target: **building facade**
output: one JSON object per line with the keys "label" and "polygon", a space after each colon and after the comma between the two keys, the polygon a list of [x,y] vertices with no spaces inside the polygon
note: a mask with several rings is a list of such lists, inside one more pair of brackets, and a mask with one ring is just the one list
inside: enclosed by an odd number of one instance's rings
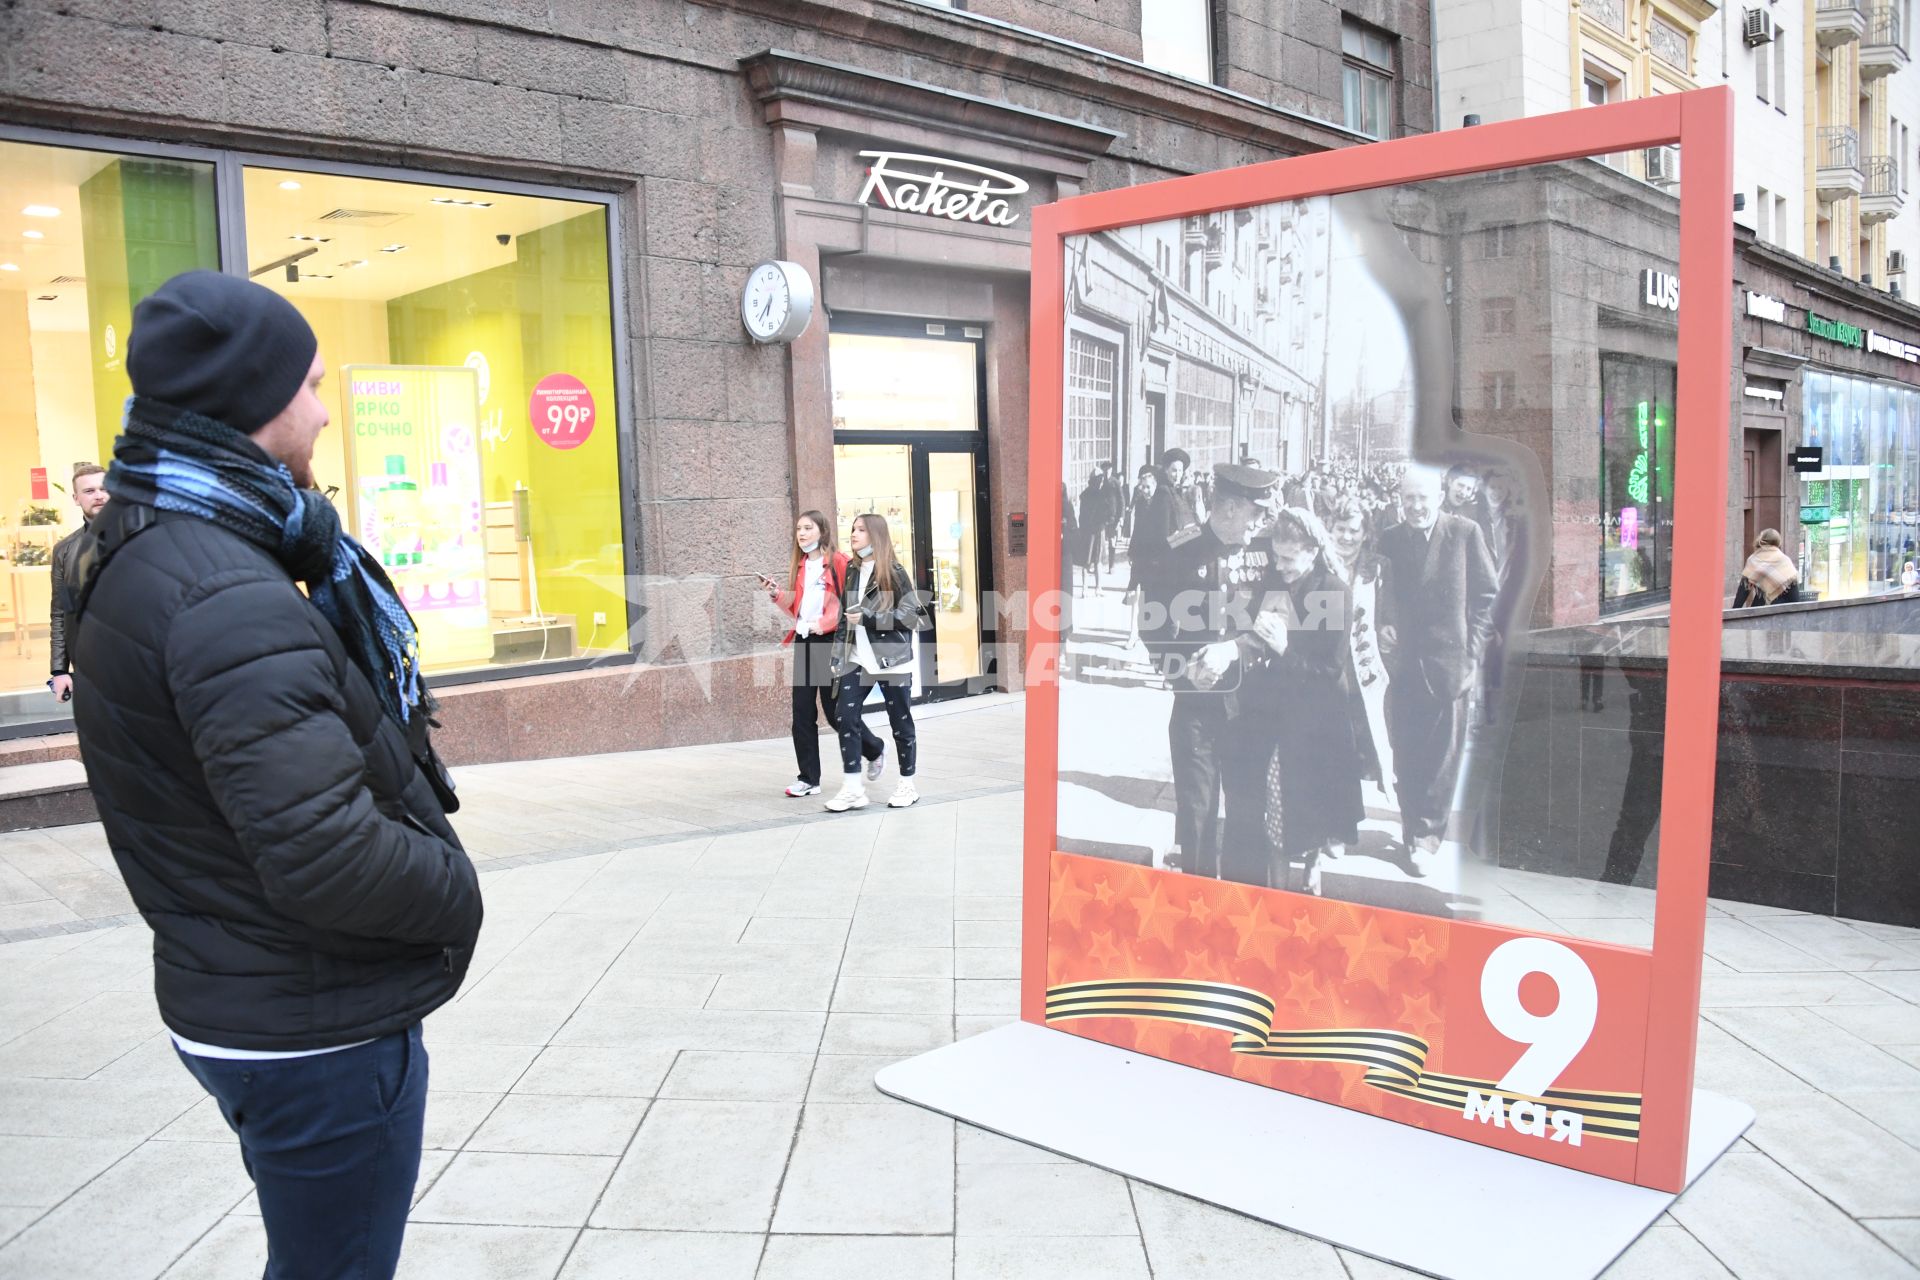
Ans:
{"label": "building facade", "polygon": [[[794,512],[888,513],[906,560],[939,603],[921,670],[928,697],[1015,683],[1022,619],[985,606],[1024,587],[1028,214],[1037,203],[1433,127],[1429,11],[1381,0],[1214,4],[1211,0],[634,0],[565,0],[542,8],[317,0],[190,12],[171,5],[23,3],[0,13],[7,54],[0,92],[0,360],[14,389],[0,415],[0,536],[9,582],[0,723],[14,761],[71,753],[47,676],[47,548],[77,522],[66,488],[73,463],[106,459],[127,387],[120,354],[134,304],[174,271],[203,266],[251,276],[295,301],[320,335],[334,420],[315,470],[414,607],[445,709],[447,754],[468,761],[621,749],[772,733],[785,718],[785,660],[754,574],[784,574]],[[1236,310],[1311,333],[1312,316],[1269,314],[1252,272],[1232,291],[1204,287],[1215,255],[1274,266],[1283,228],[1231,225],[1132,250],[1193,263],[1200,285],[1120,305],[1125,281],[1086,281],[1134,325],[1144,304],[1163,380],[1089,411],[1095,446],[1130,464],[1231,421],[1229,451],[1283,455],[1324,417],[1283,362],[1252,368],[1209,333]],[[755,342],[743,328],[742,294],[755,263],[796,263],[816,299],[813,321],[790,342]],[[1098,401],[1104,339],[1089,331],[1087,388]]]}
{"label": "building facade", "polygon": [[[1719,84],[1730,85],[1736,99],[1735,204],[1729,219],[1737,256],[1735,366],[1730,372],[1731,427],[1727,559],[1728,589],[1759,529],[1778,528],[1811,589],[1830,599],[1897,588],[1913,543],[1914,507],[1909,476],[1920,463],[1907,418],[1920,312],[1910,301],[1909,268],[1920,245],[1920,214],[1911,197],[1915,121],[1920,119],[1920,69],[1911,67],[1912,13],[1907,0],[1811,0],[1715,8],[1672,0],[1520,0],[1505,9],[1445,0],[1436,7],[1436,62],[1442,123],[1451,127],[1470,113],[1488,121]],[[1597,519],[1603,568],[1594,605],[1600,615],[1661,604],[1664,591],[1658,500],[1662,483],[1661,406],[1672,404],[1672,358],[1635,357],[1602,345],[1588,350],[1582,376],[1648,384],[1598,415],[1599,466],[1579,454],[1555,453],[1556,495],[1593,484],[1595,513],[1557,513],[1555,571],[1574,554],[1578,519]],[[1659,213],[1619,279],[1595,278],[1592,299],[1606,312],[1667,328],[1680,301]],[[1682,155],[1660,149],[1604,159],[1608,168],[1647,187],[1646,213],[1677,193]],[[1556,589],[1541,622],[1582,622],[1597,616],[1581,590]],[[1793,456],[1802,446],[1822,449],[1822,469],[1794,469]],[[1621,406],[1648,406],[1648,423],[1614,421]],[[1610,304],[1605,294],[1637,286],[1635,301]],[[1641,534],[1654,513],[1652,556]]]}

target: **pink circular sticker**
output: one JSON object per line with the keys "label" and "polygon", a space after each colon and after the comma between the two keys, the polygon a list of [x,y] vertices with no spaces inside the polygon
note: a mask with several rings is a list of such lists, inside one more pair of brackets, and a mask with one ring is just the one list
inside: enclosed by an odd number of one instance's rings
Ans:
{"label": "pink circular sticker", "polygon": [[596,411],[592,393],[579,379],[569,374],[555,373],[542,378],[532,392],[529,410],[531,423],[538,437],[549,446],[564,450],[573,449],[585,442],[593,430]]}

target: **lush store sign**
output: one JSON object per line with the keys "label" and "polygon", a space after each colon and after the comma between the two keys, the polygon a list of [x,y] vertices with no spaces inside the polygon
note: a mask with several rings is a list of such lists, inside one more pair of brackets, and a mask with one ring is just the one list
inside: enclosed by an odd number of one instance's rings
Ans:
{"label": "lush store sign", "polygon": [[1842,345],[1858,349],[1865,349],[1865,332],[1860,327],[1821,316],[1809,309],[1806,314],[1808,332],[1817,337]]}

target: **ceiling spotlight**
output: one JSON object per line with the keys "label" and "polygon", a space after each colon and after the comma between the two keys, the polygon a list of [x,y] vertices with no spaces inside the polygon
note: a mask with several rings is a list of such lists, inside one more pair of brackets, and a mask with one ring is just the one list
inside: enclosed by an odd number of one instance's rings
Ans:
{"label": "ceiling spotlight", "polygon": [[21,211],[24,216],[43,218],[54,218],[60,216],[60,210],[54,206],[35,204],[31,204],[24,207]]}
{"label": "ceiling spotlight", "polygon": [[392,254],[407,250],[408,246],[404,244],[393,244],[381,247],[380,252]]}
{"label": "ceiling spotlight", "polygon": [[340,267],[352,269],[367,267],[368,261],[364,259],[344,261],[338,264]]}
{"label": "ceiling spotlight", "polygon": [[23,238],[33,240],[37,240],[44,239],[44,232],[32,228],[21,233]]}
{"label": "ceiling spotlight", "polygon": [[300,190],[302,185],[300,182],[291,179],[281,181],[278,185],[279,189],[286,191],[293,191]]}
{"label": "ceiling spotlight", "polygon": [[0,271],[16,272],[20,269],[16,264],[9,262],[0,262]]}
{"label": "ceiling spotlight", "polygon": [[321,243],[329,243],[331,238],[300,234],[291,234],[288,239],[300,242]]}
{"label": "ceiling spotlight", "polygon": [[437,204],[463,207],[480,208],[492,207],[492,202],[448,197],[432,197],[429,202]]}

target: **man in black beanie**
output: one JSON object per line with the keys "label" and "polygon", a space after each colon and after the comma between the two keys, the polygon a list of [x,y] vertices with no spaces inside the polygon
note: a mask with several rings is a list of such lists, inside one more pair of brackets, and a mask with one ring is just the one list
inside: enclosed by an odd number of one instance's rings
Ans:
{"label": "man in black beanie", "polygon": [[258,1190],[270,1251],[267,1280],[385,1280],[394,1274],[420,1158],[428,1069],[419,1023],[459,990],[483,914],[476,874],[446,818],[453,796],[425,737],[432,702],[419,678],[417,637],[383,572],[340,528],[331,504],[312,488],[312,450],[329,417],[315,391],[325,371],[310,327],[286,299],[240,278],[201,271],[174,277],[135,308],[126,364],[135,392],[106,482],[112,496],[76,561],[76,726],[92,790],[118,867],[154,935],[155,996],[183,1063],[217,1101]]}

